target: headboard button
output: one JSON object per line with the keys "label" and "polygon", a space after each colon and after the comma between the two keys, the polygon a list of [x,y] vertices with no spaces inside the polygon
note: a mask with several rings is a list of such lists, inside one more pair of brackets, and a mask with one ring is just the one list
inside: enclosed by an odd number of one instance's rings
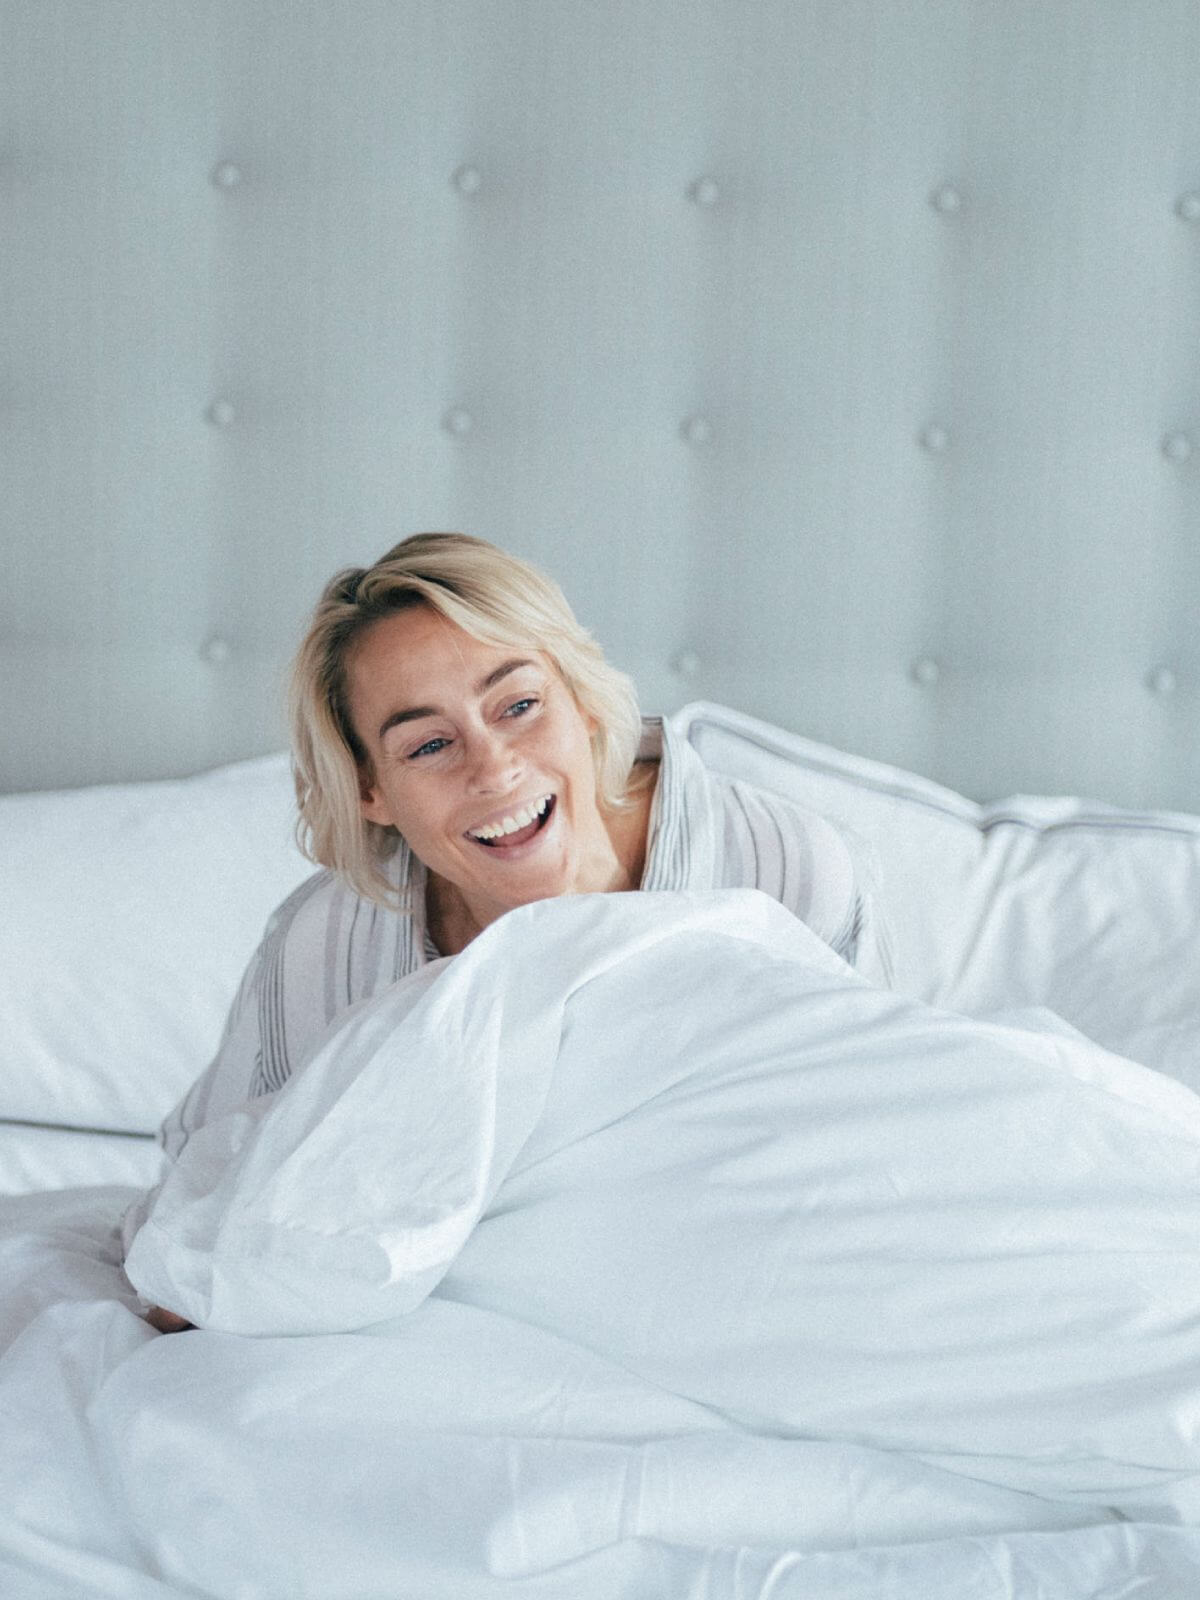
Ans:
{"label": "headboard button", "polygon": [[1193,453],[1193,443],[1191,437],[1183,431],[1177,431],[1169,434],[1164,438],[1162,445],[1162,452],[1169,460],[1180,463],[1187,461]]}
{"label": "headboard button", "polygon": [[243,180],[243,175],[239,166],[233,161],[225,160],[217,164],[211,174],[211,181],[215,187],[228,190],[239,186]]}
{"label": "headboard button", "polygon": [[921,432],[919,436],[919,442],[923,448],[932,453],[942,453],[948,449],[950,441],[949,433],[944,427],[936,423],[930,423]]}
{"label": "headboard button", "polygon": [[685,648],[676,653],[671,660],[670,664],[672,672],[677,676],[686,680],[695,679],[699,673],[701,665],[700,657],[694,650]]}
{"label": "headboard button", "polygon": [[711,176],[705,175],[696,179],[690,186],[688,192],[690,199],[697,205],[704,207],[710,207],[716,204],[720,197],[719,185]]}
{"label": "headboard button", "polygon": [[461,437],[470,433],[474,425],[474,418],[468,410],[462,407],[453,407],[445,415],[443,419],[443,427],[445,431],[455,436]]}
{"label": "headboard button", "polygon": [[1151,670],[1146,679],[1146,686],[1155,695],[1161,697],[1168,697],[1174,694],[1178,686],[1177,676],[1173,669],[1165,665],[1161,665]]}
{"label": "headboard button", "polygon": [[1180,196],[1176,206],[1176,210],[1181,219],[1190,222],[1200,221],[1200,192],[1192,191]]}
{"label": "headboard button", "polygon": [[210,424],[218,428],[228,428],[236,421],[236,409],[233,403],[228,398],[222,397],[213,401],[208,408],[206,415]]}
{"label": "headboard button", "polygon": [[480,189],[482,184],[482,176],[478,168],[471,165],[462,165],[453,174],[452,183],[459,192],[465,196],[475,195]]}
{"label": "headboard button", "polygon": [[911,663],[909,675],[912,681],[920,687],[931,687],[937,684],[941,676],[941,668],[936,658],[925,656],[916,659]]}
{"label": "headboard button", "polygon": [[930,201],[935,210],[947,215],[957,213],[963,207],[963,196],[957,187],[950,183],[943,183],[931,194]]}
{"label": "headboard button", "polygon": [[713,427],[708,418],[699,414],[694,414],[685,419],[681,426],[681,435],[689,443],[696,445],[708,444],[713,438]]}
{"label": "headboard button", "polygon": [[231,644],[227,638],[219,634],[212,634],[201,645],[198,652],[201,659],[210,666],[221,666],[229,660],[231,653]]}

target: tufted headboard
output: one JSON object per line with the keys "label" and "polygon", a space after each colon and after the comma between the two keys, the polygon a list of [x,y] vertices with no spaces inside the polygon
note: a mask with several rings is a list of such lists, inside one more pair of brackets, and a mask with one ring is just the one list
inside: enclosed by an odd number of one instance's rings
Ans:
{"label": "tufted headboard", "polygon": [[183,774],[282,745],[281,680],[302,619],[327,575],[423,528],[459,528],[492,538],[551,570],[653,711],[705,696],[985,800],[1015,791],[1078,793],[1121,804],[1200,810],[1200,6],[1189,0],[196,0],[0,0],[0,343],[0,789]]}

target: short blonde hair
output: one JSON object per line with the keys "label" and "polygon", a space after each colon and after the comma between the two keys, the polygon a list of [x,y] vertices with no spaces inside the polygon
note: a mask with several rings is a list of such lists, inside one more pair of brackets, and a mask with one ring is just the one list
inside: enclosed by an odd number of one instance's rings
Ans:
{"label": "short blonde hair", "polygon": [[356,640],[377,620],[413,606],[429,606],[483,642],[536,649],[550,659],[583,713],[595,722],[592,744],[599,804],[611,810],[623,807],[640,737],[640,719],[632,680],[608,664],[599,646],[577,620],[557,584],[536,569],[483,540],[458,533],[422,533],[403,540],[368,568],[349,567],[335,574],[323,591],[292,665],[289,692],[293,774],[299,811],[295,839],[307,859],[336,871],[358,894],[395,910],[402,902],[383,867],[396,848],[397,830],[367,821],[360,808],[360,782],[373,776],[370,758],[353,725],[348,704],[347,663]]}

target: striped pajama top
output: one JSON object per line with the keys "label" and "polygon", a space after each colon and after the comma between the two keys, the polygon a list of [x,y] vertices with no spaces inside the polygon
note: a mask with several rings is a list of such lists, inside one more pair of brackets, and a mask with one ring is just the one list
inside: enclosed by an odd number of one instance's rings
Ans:
{"label": "striped pajama top", "polygon": [[[306,1060],[320,1037],[340,1013],[439,957],[425,926],[425,870],[402,839],[387,865],[393,887],[411,889],[411,911],[393,911],[360,896],[330,870],[317,871],[275,910],[238,989],[216,1057],[162,1126],[159,1139],[169,1157],[177,1157],[193,1130],[245,1100],[276,1092]],[[660,762],[641,890],[661,891],[748,887],[765,891],[800,918],[847,961],[875,981],[890,982],[890,963],[871,894],[842,836],[824,818],[752,785],[710,772],[690,744],[659,719],[645,719],[638,760]]]}

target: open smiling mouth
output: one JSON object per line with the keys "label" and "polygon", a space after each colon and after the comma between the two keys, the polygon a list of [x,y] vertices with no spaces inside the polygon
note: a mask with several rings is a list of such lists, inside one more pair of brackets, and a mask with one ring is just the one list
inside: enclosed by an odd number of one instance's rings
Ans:
{"label": "open smiling mouth", "polygon": [[[466,836],[476,843],[488,849],[505,851],[528,842],[548,825],[556,806],[556,796],[551,794],[518,811],[493,828],[477,831],[468,831]],[[532,812],[531,820],[524,820]]]}

